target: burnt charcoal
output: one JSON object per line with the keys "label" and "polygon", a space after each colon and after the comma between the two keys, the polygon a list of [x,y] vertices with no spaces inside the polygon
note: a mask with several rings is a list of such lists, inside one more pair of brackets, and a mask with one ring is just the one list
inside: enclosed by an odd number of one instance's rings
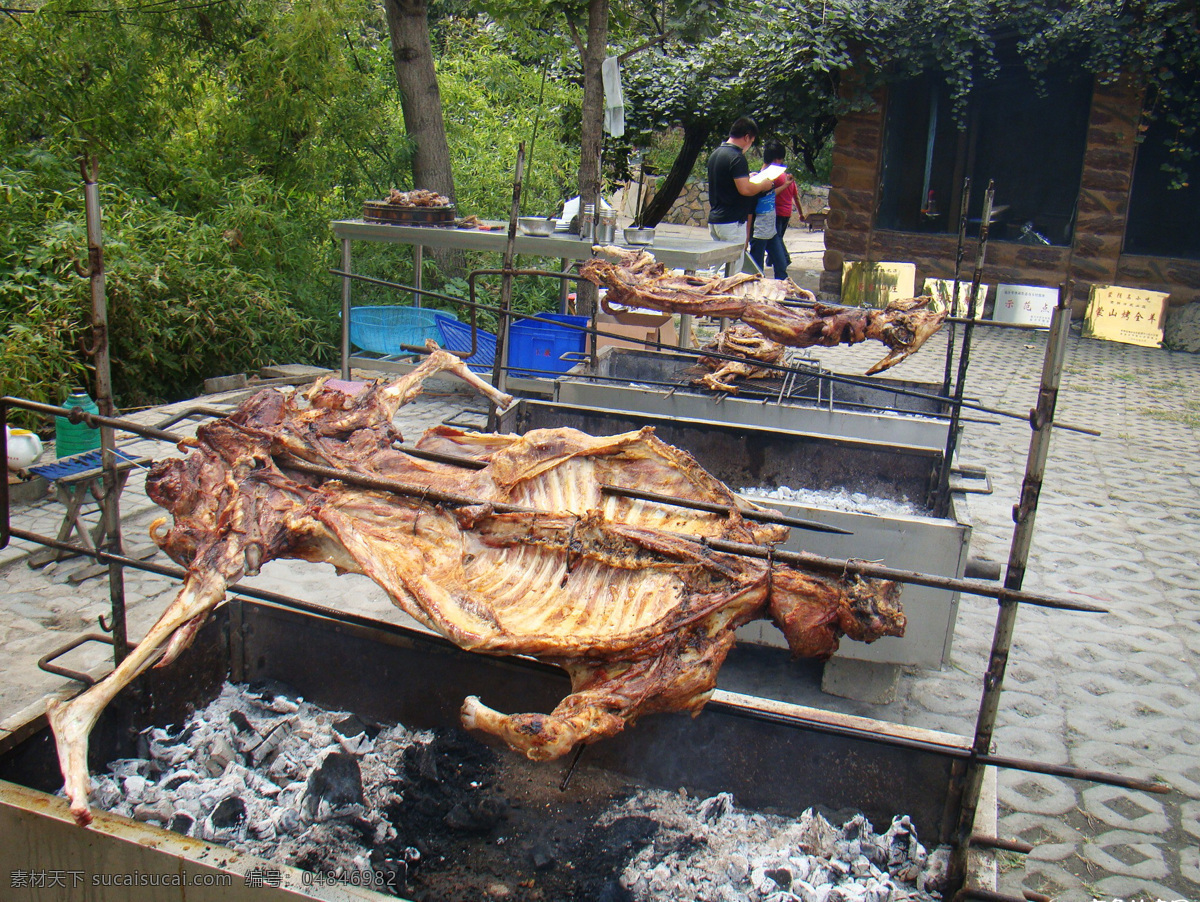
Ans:
{"label": "burnt charcoal", "polygon": [[530,860],[536,871],[547,871],[553,869],[557,863],[557,851],[551,843],[543,840],[536,843],[530,851]]}
{"label": "burnt charcoal", "polygon": [[301,820],[297,811],[292,808],[284,808],[275,818],[277,830],[284,833],[291,834],[298,833],[302,828]]}
{"label": "burnt charcoal", "polygon": [[247,813],[245,804],[242,799],[236,796],[228,796],[220,801],[212,812],[211,821],[214,828],[221,829],[237,828],[246,819]]}
{"label": "burnt charcoal", "polygon": [[374,739],[380,732],[379,725],[366,723],[356,715],[352,713],[347,717],[333,723],[333,729],[342,736],[349,738],[357,735],[364,734],[369,738]]}
{"label": "burnt charcoal", "polygon": [[766,876],[772,880],[784,891],[790,890],[793,882],[793,876],[790,870],[783,868],[766,869]]}
{"label": "burnt charcoal", "polygon": [[163,784],[164,789],[173,791],[196,778],[196,775],[189,772],[181,772],[172,777]]}
{"label": "burnt charcoal", "polygon": [[356,803],[362,803],[364,799],[360,766],[354,757],[336,751],[327,755],[318,767],[313,770],[308,779],[303,802],[305,811],[312,817],[316,815],[320,802],[325,800],[333,809]]}
{"label": "burnt charcoal", "polygon": [[167,825],[170,830],[183,835],[189,835],[195,823],[195,819],[189,813],[180,811],[175,813],[171,818]]}
{"label": "burnt charcoal", "polygon": [[383,877],[378,885],[371,887],[378,892],[399,896],[401,892],[407,886],[409,869],[405,861],[390,857],[386,857],[373,852],[370,859],[372,870]]}
{"label": "burnt charcoal", "polygon": [[467,833],[484,834],[489,832],[507,817],[508,805],[506,801],[497,797],[488,795],[481,798],[459,802],[444,816],[443,821],[451,829]]}
{"label": "burnt charcoal", "polygon": [[229,720],[234,726],[238,733],[254,732],[254,728],[246,716],[240,711],[234,710],[229,713]]}
{"label": "burnt charcoal", "polygon": [[635,898],[631,892],[614,879],[606,882],[600,887],[596,897],[596,902],[634,902]]}
{"label": "burnt charcoal", "polygon": [[732,795],[726,791],[703,801],[700,807],[700,816],[706,823],[715,823],[728,813],[734,809],[734,803]]}

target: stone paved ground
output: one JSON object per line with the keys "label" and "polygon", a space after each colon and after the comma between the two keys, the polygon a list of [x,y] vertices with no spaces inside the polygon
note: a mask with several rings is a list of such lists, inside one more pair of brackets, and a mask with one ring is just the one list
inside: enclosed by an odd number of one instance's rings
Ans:
{"label": "stone paved ground", "polygon": [[[1150,795],[1011,771],[1000,773],[1001,835],[1020,837],[1038,846],[1029,857],[1004,856],[1000,889],[1017,895],[1023,887],[1067,900],[1152,898],[1200,900],[1200,700],[1196,693],[1200,643],[1200,578],[1197,574],[1200,522],[1200,356],[1085,340],[1072,335],[1057,420],[1101,430],[1100,438],[1059,431],[1052,442],[1025,588],[1053,593],[1079,593],[1112,609],[1105,616],[1022,608],[1000,714],[996,749],[1005,755],[1163,779],[1177,789],[1171,796]],[[17,541],[0,553],[0,640],[6,652],[0,720],[60,683],[34,667],[38,655],[93,626],[107,607],[107,586],[103,577],[70,584],[71,562],[32,572],[23,560],[30,546]],[[953,664],[940,672],[906,672],[896,702],[878,707],[821,695],[829,708],[970,735],[995,618],[994,603],[964,597],[957,623]],[[1010,515],[1025,465],[1030,433],[1024,420],[974,415],[964,434],[961,462],[987,467],[996,490],[991,497],[972,496],[973,553],[1006,561],[1013,527]],[[1046,338],[1039,333],[979,329],[976,333],[968,393],[989,406],[1020,413],[1034,404]],[[253,583],[322,603],[334,594],[353,609],[390,619],[400,617],[374,585],[354,576],[334,579],[331,568],[275,561]],[[139,637],[170,599],[174,587],[163,578],[129,572],[130,634]],[[410,435],[455,413],[466,402],[458,395],[429,396],[401,413],[404,431]],[[147,547],[146,527],[157,514],[134,477],[124,507],[128,545]],[[941,335],[893,372],[896,377],[939,381],[945,356]],[[859,373],[880,356],[877,346],[819,352],[826,364],[840,372]],[[52,534],[62,513],[50,502],[17,508],[14,525]],[[63,663],[86,668],[103,662],[101,652],[80,651]]]}

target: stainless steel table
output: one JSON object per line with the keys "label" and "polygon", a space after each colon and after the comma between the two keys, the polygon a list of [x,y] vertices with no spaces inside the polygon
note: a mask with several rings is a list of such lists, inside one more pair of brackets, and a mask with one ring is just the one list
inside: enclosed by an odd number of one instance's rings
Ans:
{"label": "stainless steel table", "polygon": [[[342,272],[352,273],[352,241],[362,241],[408,245],[414,248],[415,288],[420,289],[423,248],[433,247],[503,253],[507,242],[506,226],[489,231],[444,227],[410,226],[368,222],[358,219],[331,222],[331,226],[342,247]],[[670,237],[661,237],[647,249],[667,267],[691,271],[729,265],[741,256],[744,245],[740,242],[723,242]],[[584,260],[592,256],[591,245],[575,236],[528,236],[518,234],[513,248],[518,255],[550,257],[566,261]],[[349,334],[352,282],[351,277],[343,276],[342,295],[342,336],[341,359],[342,377],[348,379],[350,351]],[[679,340],[684,341],[687,330],[681,327]]]}

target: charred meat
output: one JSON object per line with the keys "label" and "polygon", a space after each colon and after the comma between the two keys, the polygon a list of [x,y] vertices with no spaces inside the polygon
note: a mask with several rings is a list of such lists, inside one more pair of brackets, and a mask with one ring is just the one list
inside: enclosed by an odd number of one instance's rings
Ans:
{"label": "charred meat", "polygon": [[[381,585],[402,610],[467,650],[492,654],[526,654],[565,668],[573,690],[551,713],[501,714],[472,696],[462,705],[463,724],[494,734],[532,759],[555,759],[578,745],[613,735],[645,713],[702,709],[740,624],[769,617],[783,630],[794,653],[826,658],[844,635],[863,641],[904,633],[896,584],[876,580],[831,579],[757,558],[714,552],[706,539],[762,544],[781,541],[786,530],[742,518],[746,504],[681,451],[658,440],[650,430],[597,438],[571,429],[537,430],[523,436],[467,433],[443,427],[426,432],[418,446],[472,459],[475,468],[424,459],[393,447],[400,436],[391,423],[397,408],[420,389],[420,380],[440,369],[454,371],[503,404],[511,400],[480,381],[454,355],[435,350],[420,368],[391,384],[376,384],[354,394],[321,382],[303,397],[264,389],[228,417],[200,426],[185,458],[159,461],[147,478],[148,494],[174,517],[151,528],[155,541],[188,571],[180,594],[141,643],[109,677],[50,714],[72,811],[79,823],[88,823],[87,738],[102,708],[146,666],[174,661],[234,583],[275,557],[330,562],[341,571],[363,573]],[[605,493],[605,484],[722,503],[729,513],[708,513]],[[304,465],[335,469],[342,478],[315,476]]]}
{"label": "charred meat", "polygon": [[859,343],[868,339],[880,341],[891,351],[867,371],[867,375],[881,372],[907,358],[941,327],[946,314],[928,311],[931,297],[894,300],[884,310],[846,307],[816,303],[799,307],[779,303],[787,297],[795,297],[789,283],[747,274],[719,278],[672,274],[647,251],[599,246],[599,254],[581,268],[582,276],[608,290],[608,302],[636,308],[641,307],[667,312],[738,319],[767,338],[793,348]]}

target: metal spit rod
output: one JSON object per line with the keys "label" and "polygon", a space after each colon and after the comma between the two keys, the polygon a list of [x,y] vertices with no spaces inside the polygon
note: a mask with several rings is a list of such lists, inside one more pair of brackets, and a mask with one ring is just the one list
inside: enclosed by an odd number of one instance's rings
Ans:
{"label": "metal spit rod", "polygon": [[954,389],[954,401],[951,405],[951,415],[945,451],[941,465],[935,499],[938,504],[944,503],[949,494],[950,470],[953,464],[958,442],[959,419],[967,375],[971,342],[974,326],[976,298],[981,279],[987,245],[994,200],[994,181],[989,181],[984,198],[980,224],[979,243],[973,277],[967,302],[968,322],[964,325],[962,346],[959,355],[957,376]]}
{"label": "metal spit rod", "polygon": [[[962,262],[964,257],[966,224],[970,198],[971,178],[965,177],[962,184],[958,226],[958,233],[954,273],[954,283],[948,319],[953,316],[957,307]],[[947,332],[945,370],[942,391],[943,396],[949,396],[951,387],[952,369],[956,328],[952,322]]]}
{"label": "metal spit rod", "polygon": [[[865,561],[836,559],[810,553],[781,550],[775,547],[679,534],[679,538],[699,544],[716,551],[760,559],[795,564],[832,573],[859,575],[939,588],[951,589],[991,598],[1012,597],[1036,606],[1090,613],[1107,613],[1105,608],[1019,591],[1015,597],[1010,590],[996,587],[984,582],[925,574],[885,567]],[[433,503],[468,506],[485,503],[476,498],[391,479],[366,475],[291,458],[279,463],[283,468],[363,487],[426,500]],[[500,502],[487,502],[496,511],[502,513],[546,513],[535,508]],[[688,499],[676,499],[671,503],[684,502]]]}
{"label": "metal spit rod", "polygon": [[[883,745],[924,750],[956,759],[977,759],[984,765],[1078,779],[1155,793],[1169,793],[1172,788],[1163,784],[1120,775],[1028,760],[990,755],[976,756],[972,749],[919,738],[883,734],[869,729],[774,711],[762,711],[754,715],[763,719],[795,725],[813,731]],[[377,620],[267,590],[235,585],[228,588],[228,593],[276,604],[336,621],[420,636],[423,640],[442,643],[448,648],[458,647],[442,636],[391,623],[382,624]],[[116,563],[122,566],[182,580],[187,574],[182,568],[155,564],[98,550],[78,549],[80,553],[103,563]],[[15,538],[73,552],[77,546],[22,529],[13,529],[10,534]],[[747,716],[743,709],[714,700],[708,704],[741,716]],[[526,666],[553,666],[526,660]],[[83,674],[85,683],[92,678]]]}
{"label": "metal spit rod", "polygon": [[[110,349],[103,251],[102,221],[97,173],[98,166],[95,156],[81,158],[80,167],[84,181],[88,252],[87,270],[92,304],[92,345],[84,351],[93,358],[97,409],[103,416],[112,417],[115,413],[112,393]],[[103,497],[100,501],[104,548],[116,554],[124,553],[119,506],[117,462],[115,454],[115,435],[111,425],[101,425],[100,434]],[[119,564],[109,563],[108,573],[114,664],[119,665],[127,653],[127,627],[123,569]]]}
{"label": "metal spit rod", "polygon": [[[928,392],[896,386],[887,386],[887,390],[899,395],[945,403],[956,409],[969,409],[1017,420],[1026,420],[1026,414],[1001,410]],[[878,389],[879,385],[866,379],[834,373],[816,368],[755,362],[762,368],[786,375],[790,373],[821,378],[845,384]],[[745,358],[720,353],[690,349],[646,339],[640,342],[649,348],[697,358],[706,357],[734,362],[745,363]],[[550,320],[535,314],[514,313],[510,311],[509,316],[535,322],[549,323],[559,328],[580,331],[601,338],[624,339],[629,337],[604,331],[593,326],[584,326]],[[382,279],[354,274],[343,270],[329,269],[330,273],[344,278],[407,291],[410,287]],[[479,310],[502,314],[502,308],[452,296],[425,291],[426,295],[434,296],[468,307],[474,312]],[[511,270],[510,275],[530,275],[578,281],[582,277],[572,274],[539,270]],[[1054,421],[1053,428],[1095,436],[1102,434],[1096,429]],[[504,275],[503,269],[479,269],[468,274],[471,298],[475,296],[474,279],[482,275]],[[586,378],[598,381],[616,381],[628,384],[628,380],[589,374]],[[646,384],[679,389],[675,383],[644,380]],[[975,325],[994,325],[1005,328],[1015,325],[973,321]],[[412,353],[419,354],[429,353],[424,347],[412,346]],[[553,372],[554,376],[563,376],[561,372]],[[521,367],[526,372],[530,367]],[[941,415],[923,414],[936,417]]]}
{"label": "metal spit rod", "polygon": [[[1020,500],[1013,508],[1014,529],[1004,584],[1005,590],[1020,590],[1027,565],[1051,435],[1050,425],[1057,401],[1070,326],[1070,299],[1074,284],[1069,281],[1060,286],[1057,306],[1053,311],[1036,408],[1031,411],[1030,420],[1032,431]],[[1018,600],[1012,596],[1000,599],[994,634],[976,726],[973,749],[977,755],[986,754],[991,746],[1017,616]],[[963,799],[956,836],[957,842],[952,849],[949,873],[952,888],[960,889],[966,879],[968,843],[979,802],[984,773],[983,765],[973,762],[968,766],[964,779]]]}
{"label": "metal spit rod", "polygon": [[[708,540],[707,545],[717,550],[792,563],[836,573],[854,574],[959,591],[990,598],[1008,597],[1037,606],[1086,612],[1105,612],[1103,608],[1026,592],[1013,593],[986,583],[898,570],[863,561],[834,559],[803,552],[791,552],[756,545]],[[287,463],[289,468],[375,489],[465,505],[478,504],[478,499],[435,492],[427,488],[298,461]],[[107,425],[135,434],[176,444],[184,440],[183,436],[123,419],[86,414],[81,418],[91,425]],[[0,398],[0,412],[11,406],[54,415],[66,413],[66,409],[8,396]],[[0,492],[0,541],[0,548],[7,546],[9,535],[23,536],[10,528],[8,521],[7,488],[6,484]],[[431,459],[458,464],[466,459],[457,456],[423,451],[419,453]],[[79,546],[36,539],[44,544],[82,553],[87,551]],[[686,507],[692,502],[688,499],[671,497],[670,503]],[[507,505],[514,511],[529,510],[513,505]]]}

